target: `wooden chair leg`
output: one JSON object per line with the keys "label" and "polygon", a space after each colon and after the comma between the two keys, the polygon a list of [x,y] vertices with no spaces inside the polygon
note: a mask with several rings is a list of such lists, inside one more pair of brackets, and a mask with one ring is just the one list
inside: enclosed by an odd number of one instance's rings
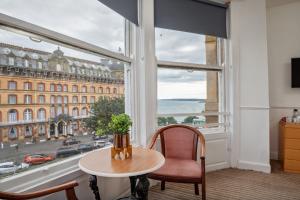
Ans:
{"label": "wooden chair leg", "polygon": [[78,200],[76,196],[76,194],[74,188],[69,188],[71,189],[68,189],[64,192],[66,192],[67,200]]}
{"label": "wooden chair leg", "polygon": [[195,195],[199,195],[199,188],[197,182],[195,185],[194,183]]}
{"label": "wooden chair leg", "polygon": [[205,182],[202,182],[201,186],[202,184],[202,200],[206,200],[206,189]]}
{"label": "wooden chair leg", "polygon": [[161,190],[165,190],[165,181],[161,181]]}

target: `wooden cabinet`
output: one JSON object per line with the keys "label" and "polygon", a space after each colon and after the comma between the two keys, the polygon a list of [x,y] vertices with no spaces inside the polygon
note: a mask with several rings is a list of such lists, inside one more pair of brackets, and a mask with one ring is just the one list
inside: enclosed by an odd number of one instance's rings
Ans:
{"label": "wooden cabinet", "polygon": [[287,123],[287,122],[282,121],[279,123],[280,133],[280,145],[279,158],[282,162],[283,166],[283,170],[287,172],[293,172],[300,173],[300,124],[291,123]]}

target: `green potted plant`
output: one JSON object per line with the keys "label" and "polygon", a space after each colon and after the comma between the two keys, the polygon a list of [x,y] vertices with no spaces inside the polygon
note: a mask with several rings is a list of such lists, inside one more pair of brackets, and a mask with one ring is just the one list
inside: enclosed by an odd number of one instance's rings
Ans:
{"label": "green potted plant", "polygon": [[130,142],[129,131],[132,124],[132,122],[129,116],[128,115],[123,113],[123,114],[116,115],[112,115],[111,120],[108,125],[109,128],[114,135],[114,147],[117,149],[129,148]]}

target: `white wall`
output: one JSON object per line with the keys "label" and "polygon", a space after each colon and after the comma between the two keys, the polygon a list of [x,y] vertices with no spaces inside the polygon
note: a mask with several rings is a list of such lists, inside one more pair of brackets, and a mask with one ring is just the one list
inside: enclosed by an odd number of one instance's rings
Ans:
{"label": "white wall", "polygon": [[270,89],[270,132],[271,152],[271,156],[274,160],[278,158],[278,123],[281,118],[285,116],[291,116],[293,108],[300,108],[300,89],[291,88],[291,57],[300,57],[300,26],[299,22],[300,18],[300,1],[296,2],[274,7],[268,8],[268,43],[269,65]]}
{"label": "white wall", "polygon": [[267,44],[266,6],[264,0],[246,0],[242,1],[231,1],[231,36],[232,62],[234,77],[234,106],[233,115],[237,116],[233,120],[234,130],[232,137],[233,142],[232,145],[232,165],[244,169],[249,169],[267,172],[270,172],[269,155],[269,100],[268,67]]}

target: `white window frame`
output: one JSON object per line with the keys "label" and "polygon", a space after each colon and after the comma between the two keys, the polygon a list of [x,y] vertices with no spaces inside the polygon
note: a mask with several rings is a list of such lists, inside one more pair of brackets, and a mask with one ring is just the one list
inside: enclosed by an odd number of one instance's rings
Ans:
{"label": "white window frame", "polygon": [[[126,78],[130,78],[127,81],[127,94],[125,95],[126,111],[133,119],[135,122],[136,117],[132,116],[136,114],[135,110],[136,110],[134,103],[130,104],[129,99],[134,99],[135,92],[131,92],[131,86],[135,81],[134,71],[130,70],[136,59],[133,54],[132,48],[127,45],[131,46],[132,38],[130,31],[135,31],[134,26],[126,20],[125,27],[126,25],[125,35],[131,35],[125,38],[127,47],[125,48],[130,51],[125,52],[125,55],[117,53],[83,41],[41,27],[7,15],[0,13],[0,28],[10,31],[16,32],[20,34],[38,39],[43,41],[60,45],[62,44],[67,47],[93,54],[106,58],[124,62],[128,64],[125,69]],[[77,163],[82,154],[47,166],[47,170],[43,167],[28,171],[25,173],[21,173],[15,176],[11,176],[6,179],[1,180],[1,189],[3,185],[3,190],[18,191],[21,189],[26,189],[32,186],[33,182],[27,180],[33,180],[32,177],[49,175],[54,176],[61,176],[57,172],[57,166],[63,171],[66,169],[74,168],[74,161]],[[134,139],[135,137],[136,129],[134,126],[131,131]],[[21,185],[15,183],[15,181],[25,183]],[[50,115],[52,114],[51,110],[54,107],[50,107]],[[41,184],[37,181],[33,181],[38,185]],[[56,168],[53,172],[52,167]],[[78,110],[77,117],[79,114],[79,108]],[[78,168],[76,164],[76,172]],[[77,91],[78,93],[78,86]]]}

